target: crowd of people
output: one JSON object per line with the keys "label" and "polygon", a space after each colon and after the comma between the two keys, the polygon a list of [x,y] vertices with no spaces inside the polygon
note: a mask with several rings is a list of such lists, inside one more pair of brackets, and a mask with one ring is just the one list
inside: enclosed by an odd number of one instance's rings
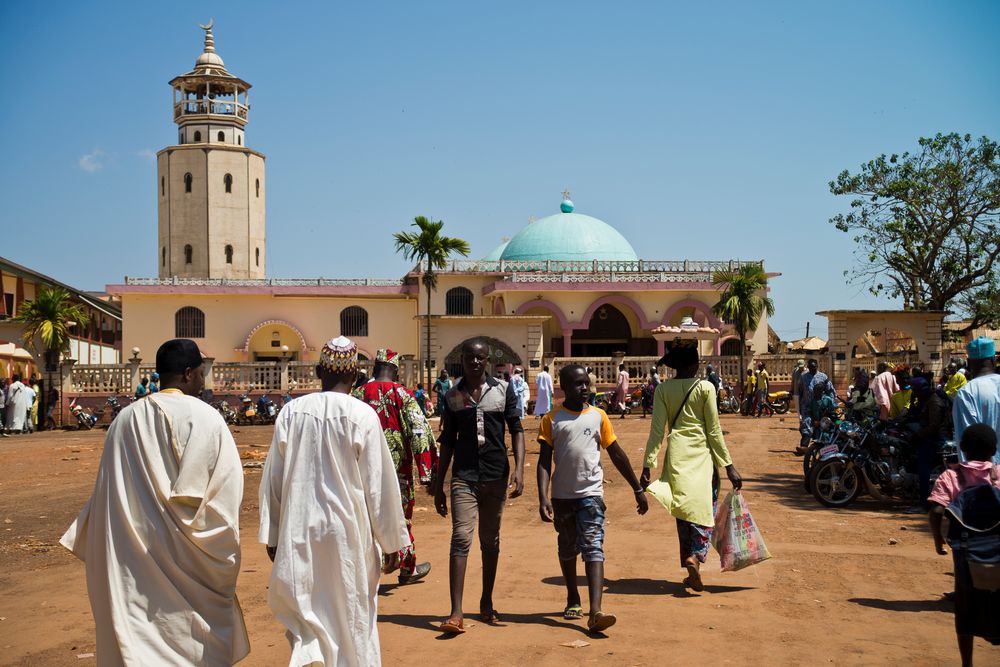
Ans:
{"label": "crowd of people", "polygon": [[[259,489],[260,525],[257,537],[273,562],[267,600],[272,610],[288,630],[293,664],[371,665],[380,663],[376,604],[380,575],[397,572],[400,585],[416,582],[429,573],[431,564],[417,561],[411,520],[416,488],[426,487],[440,516],[451,518],[452,532],[449,561],[450,614],[439,626],[442,633],[464,634],[463,594],[469,554],[476,529],[484,571],[478,612],[484,624],[502,620],[494,604],[504,506],[524,491],[526,393],[519,368],[508,379],[488,373],[489,349],[480,339],[462,345],[462,376],[454,382],[443,372],[433,388],[441,429],[436,439],[418,398],[398,383],[398,356],[391,350],[378,350],[371,379],[359,384],[357,346],[340,336],[323,346],[316,372],[323,390],[291,400],[280,412]],[[244,480],[234,440],[218,413],[198,398],[203,388],[202,357],[195,342],[179,338],[161,345],[155,360],[161,388],[125,408],[108,431],[92,497],[60,542],[83,560],[97,629],[98,664],[233,664],[251,650],[235,590],[240,564],[239,516]],[[640,475],[636,474],[605,412],[590,404],[594,377],[585,366],[563,365],[557,378],[565,400],[554,407],[552,377],[536,386],[549,403],[534,407],[539,419],[538,503],[540,519],[556,529],[556,553],[566,588],[565,620],[585,618],[576,581],[577,561],[584,561],[589,593],[588,631],[605,633],[618,619],[602,607],[605,513],[602,449],[634,493],[637,513],[648,512],[647,489],[678,521],[680,562],[691,590],[704,590],[700,569],[708,553],[722,466],[735,489],[743,485],[722,438],[713,385],[698,378],[699,360],[695,347],[673,347],[660,362],[676,370],[676,378],[657,383],[651,406],[652,421]],[[669,442],[658,481],[652,481],[665,433]]]}
{"label": "crowd of people", "polygon": [[9,383],[6,378],[0,378],[0,436],[5,437],[33,432],[39,429],[39,408],[41,390],[39,384],[39,379],[36,375],[24,379],[20,374],[16,373],[11,376]]}

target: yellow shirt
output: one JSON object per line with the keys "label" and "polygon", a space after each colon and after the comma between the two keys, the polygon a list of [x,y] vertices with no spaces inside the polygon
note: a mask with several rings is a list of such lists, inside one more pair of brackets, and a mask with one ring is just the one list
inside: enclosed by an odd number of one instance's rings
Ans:
{"label": "yellow shirt", "polygon": [[911,389],[903,389],[893,394],[890,398],[889,413],[890,419],[894,419],[904,412],[908,410],[910,406],[912,391]]}
{"label": "yellow shirt", "polygon": [[967,382],[965,375],[959,372],[955,372],[949,379],[944,388],[945,393],[948,397],[953,398],[960,388],[964,386]]}

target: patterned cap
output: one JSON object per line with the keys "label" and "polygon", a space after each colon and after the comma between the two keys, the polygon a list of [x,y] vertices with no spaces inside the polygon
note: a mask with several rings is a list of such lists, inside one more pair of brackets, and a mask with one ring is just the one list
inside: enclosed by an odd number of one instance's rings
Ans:
{"label": "patterned cap", "polygon": [[995,343],[993,339],[985,336],[979,336],[970,342],[967,346],[967,352],[970,360],[992,359],[995,355]]}
{"label": "patterned cap", "polygon": [[399,367],[399,354],[387,348],[377,349],[375,360],[377,362],[387,363]]}
{"label": "patterned cap", "polygon": [[358,350],[356,344],[348,338],[340,336],[327,342],[323,347],[320,354],[319,365],[335,373],[349,373],[358,369]]}

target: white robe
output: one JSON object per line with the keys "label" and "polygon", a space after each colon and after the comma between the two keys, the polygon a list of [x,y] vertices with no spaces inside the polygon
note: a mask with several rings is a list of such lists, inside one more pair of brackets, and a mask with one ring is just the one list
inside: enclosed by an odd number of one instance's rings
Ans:
{"label": "white robe", "polygon": [[552,403],[552,398],[554,391],[552,379],[550,375],[546,371],[542,371],[536,377],[536,400],[534,412],[535,416],[542,416],[551,411]]}
{"label": "white robe", "polygon": [[292,651],[289,665],[368,666],[380,664],[376,603],[381,567],[381,553],[395,553],[410,543],[402,508],[396,472],[377,414],[370,406],[346,394],[323,392],[299,397],[281,409],[260,485],[260,542],[278,548],[269,583],[268,602],[278,619],[288,628]]}
{"label": "white robe", "polygon": [[25,421],[28,409],[30,407],[28,389],[25,385],[18,381],[10,384],[7,389],[6,412],[6,419],[4,423],[6,429],[14,431],[22,431],[25,427]]}
{"label": "white robe", "polygon": [[243,488],[243,471],[233,437],[217,411],[195,397],[160,392],[156,397],[130,404],[116,418],[108,431],[92,497],[60,542],[85,562],[88,589],[97,631],[97,662],[98,666],[203,665],[229,665],[248,655],[249,643],[235,590],[240,564],[239,517]]}

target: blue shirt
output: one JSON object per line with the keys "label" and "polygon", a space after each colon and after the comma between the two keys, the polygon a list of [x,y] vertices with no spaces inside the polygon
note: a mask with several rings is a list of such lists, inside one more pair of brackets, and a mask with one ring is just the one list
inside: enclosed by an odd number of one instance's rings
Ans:
{"label": "blue shirt", "polygon": [[[1000,447],[1000,374],[994,373],[972,379],[957,392],[953,399],[954,438],[956,443],[960,443],[962,434],[967,427],[977,423],[983,423],[991,426],[998,435],[998,451]],[[994,463],[1000,463],[1000,450],[993,456]],[[959,453],[961,460],[966,461],[961,451]]]}

